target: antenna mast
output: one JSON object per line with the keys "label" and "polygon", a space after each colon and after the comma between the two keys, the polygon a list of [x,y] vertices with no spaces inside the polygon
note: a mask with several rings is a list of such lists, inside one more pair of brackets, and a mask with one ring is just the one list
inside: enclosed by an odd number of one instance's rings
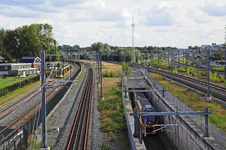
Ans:
{"label": "antenna mast", "polygon": [[135,23],[134,25],[134,20],[132,17],[132,25],[131,23],[132,31],[132,61],[136,60],[135,59],[135,54],[134,41],[134,31]]}

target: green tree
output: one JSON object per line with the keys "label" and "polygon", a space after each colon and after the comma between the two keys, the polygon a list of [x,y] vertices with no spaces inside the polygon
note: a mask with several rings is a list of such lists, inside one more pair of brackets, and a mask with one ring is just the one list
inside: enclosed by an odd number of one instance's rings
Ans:
{"label": "green tree", "polygon": [[[104,44],[100,42],[96,42],[98,43],[93,43],[91,46],[91,51],[99,51],[104,49]],[[105,47],[106,47],[106,46],[105,45]]]}
{"label": "green tree", "polygon": [[8,60],[10,60],[14,58],[17,60],[18,60],[20,56],[19,57],[20,51],[19,34],[18,30],[16,29],[14,30],[6,30],[5,35],[3,38],[3,47],[5,51],[5,53],[3,55],[4,58]]}
{"label": "green tree", "polygon": [[19,31],[19,39],[21,51],[22,56],[19,57],[26,56],[41,56],[39,55],[39,51],[38,47],[39,49],[40,40],[37,34],[37,29],[35,24],[33,24],[29,26],[27,25],[26,25],[22,27],[17,28]]}
{"label": "green tree", "polygon": [[0,56],[3,56],[4,54],[3,41],[3,39],[5,35],[5,30],[2,28],[0,31]]}

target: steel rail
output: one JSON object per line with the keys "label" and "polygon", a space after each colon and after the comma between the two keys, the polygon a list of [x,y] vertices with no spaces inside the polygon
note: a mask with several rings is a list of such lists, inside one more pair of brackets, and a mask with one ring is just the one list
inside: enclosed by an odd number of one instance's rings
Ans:
{"label": "steel rail", "polygon": [[[36,96],[42,92],[39,91],[35,94],[34,93],[30,93],[27,95],[22,99],[11,105],[5,109],[3,109],[0,113],[1,114],[4,112],[5,112],[9,109],[11,108],[13,109],[8,111],[10,112],[8,112],[2,116],[0,118],[0,120],[4,119],[4,118],[13,112],[17,110],[16,108],[12,108],[12,107],[16,106],[18,108],[22,107],[24,105],[30,101]],[[32,95],[33,94],[34,94],[33,96],[23,103],[18,106],[15,105],[21,102],[27,98],[28,97]],[[55,84],[53,83],[51,84],[47,84],[50,85]],[[58,78],[57,80],[59,80]]]}
{"label": "steel rail", "polygon": [[[174,80],[187,85],[196,89],[203,92],[207,92],[207,89],[206,90],[205,86],[207,87],[207,83],[204,81],[196,79],[189,77],[176,74],[173,74],[173,80]],[[226,101],[226,87],[222,87],[218,85],[210,84],[211,89],[210,92],[214,96],[221,99],[222,100]],[[169,78],[171,78],[171,73],[166,71],[155,69],[153,67],[154,72],[158,73]],[[128,64],[132,67],[141,67],[141,65],[133,64]],[[142,67],[146,69],[150,72],[151,71],[150,68],[142,66]],[[204,86],[204,87],[200,87],[202,86]],[[185,81],[186,80],[188,81]],[[201,86],[200,85],[201,83]]]}
{"label": "steel rail", "polygon": [[87,149],[88,141],[88,136],[90,120],[92,102],[93,84],[93,79],[94,77],[92,68],[87,65],[85,65],[87,68],[87,77],[83,91],[82,90],[82,95],[77,113],[73,122],[73,126],[71,132],[70,137],[68,140],[67,150],[76,149]]}
{"label": "steel rail", "polygon": [[[75,133],[76,129],[77,125],[78,127],[78,122],[80,115],[82,107],[83,102],[84,100],[85,94],[85,90],[83,90],[80,103],[79,102],[79,107],[77,111],[79,113],[77,113],[73,122],[73,126],[71,132],[71,134],[69,138],[67,148],[66,148],[67,150],[72,149],[74,140],[75,138],[75,134],[72,133]],[[85,87],[87,87],[88,81],[89,78],[87,78],[85,83]]]}

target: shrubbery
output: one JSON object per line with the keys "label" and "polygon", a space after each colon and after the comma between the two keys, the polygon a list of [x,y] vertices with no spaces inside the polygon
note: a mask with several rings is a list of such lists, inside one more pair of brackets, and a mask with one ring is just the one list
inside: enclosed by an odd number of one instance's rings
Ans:
{"label": "shrubbery", "polygon": [[102,75],[104,77],[114,77],[115,76],[115,72],[111,71],[110,72],[106,70],[105,70]]}
{"label": "shrubbery", "polygon": [[174,73],[178,74],[178,70],[176,69],[174,69],[173,72]]}
{"label": "shrubbery", "polygon": [[132,70],[132,68],[128,66],[124,61],[122,64],[122,69],[123,73],[125,70],[130,71]]}

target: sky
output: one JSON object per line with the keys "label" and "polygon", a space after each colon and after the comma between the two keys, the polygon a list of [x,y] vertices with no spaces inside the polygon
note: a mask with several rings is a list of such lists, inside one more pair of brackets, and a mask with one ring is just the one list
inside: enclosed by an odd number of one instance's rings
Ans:
{"label": "sky", "polygon": [[134,31],[134,46],[157,46],[161,47],[170,46],[181,48],[186,48],[189,46],[211,45],[212,43],[221,44],[225,43],[226,9],[226,0],[168,0],[164,1],[158,0],[0,0],[0,28],[9,29],[14,29],[21,26],[36,23],[47,23],[52,25],[54,37],[57,41],[59,45],[78,45],[81,47],[87,47],[96,42],[108,43],[109,45],[116,46],[132,46],[132,19],[133,17],[135,26]]}

